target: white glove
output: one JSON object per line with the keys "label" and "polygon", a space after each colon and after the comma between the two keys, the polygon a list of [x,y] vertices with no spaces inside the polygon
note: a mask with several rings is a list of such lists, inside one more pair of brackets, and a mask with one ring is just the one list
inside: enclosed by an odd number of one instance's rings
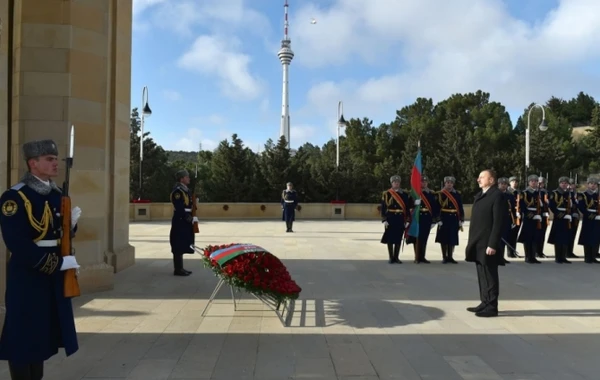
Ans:
{"label": "white glove", "polygon": [[437,225],[441,227],[443,224],[442,220],[441,222],[440,220],[437,224],[439,224]]}
{"label": "white glove", "polygon": [[386,229],[389,225],[390,224],[386,221],[384,221],[384,227],[386,227]]}
{"label": "white glove", "polygon": [[405,228],[409,228],[407,227],[411,224],[407,222],[406,224],[405,222]]}
{"label": "white glove", "polygon": [[462,227],[464,223],[461,221],[459,223],[459,227]]}
{"label": "white glove", "polygon": [[516,224],[511,224],[511,229],[514,229],[516,226]]}
{"label": "white glove", "polygon": [[562,218],[570,221],[572,220],[572,216],[570,215],[566,215]]}
{"label": "white glove", "polygon": [[199,222],[198,217],[194,216],[192,222],[193,223],[197,223]]}
{"label": "white glove", "polygon": [[516,216],[516,218],[521,218],[520,212],[519,214],[517,211]]}
{"label": "white glove", "polygon": [[63,262],[61,266],[60,270],[63,271],[70,269],[77,269],[81,266],[77,263],[75,256],[69,255],[71,256],[67,256],[63,257]]}
{"label": "white glove", "polygon": [[535,215],[532,219],[534,220],[538,220],[541,221],[542,219],[543,218],[539,215]]}
{"label": "white glove", "polygon": [[578,218],[577,219],[581,216],[577,213],[575,213],[571,216],[574,218]]}
{"label": "white glove", "polygon": [[421,200],[419,199],[414,201],[414,205],[416,206],[421,204]]}
{"label": "white glove", "polygon": [[82,213],[82,211],[80,207],[76,206],[71,211],[71,226],[74,227],[75,227]]}
{"label": "white glove", "polygon": [[600,220],[600,215],[599,215],[595,217],[594,220]]}

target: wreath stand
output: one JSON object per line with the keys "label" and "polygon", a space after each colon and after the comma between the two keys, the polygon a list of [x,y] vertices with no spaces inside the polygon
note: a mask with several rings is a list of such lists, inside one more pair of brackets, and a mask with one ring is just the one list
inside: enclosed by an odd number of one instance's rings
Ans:
{"label": "wreath stand", "polygon": [[[279,302],[271,297],[254,293],[243,289],[248,293],[271,309],[277,316],[284,327],[289,327],[292,314],[294,310],[295,302],[294,300],[287,300]],[[215,298],[221,289],[227,282],[219,276],[219,280],[214,289],[206,305],[201,314],[204,317],[207,311],[213,302]],[[238,310],[238,304],[241,297],[236,298],[234,287],[229,285],[233,303],[234,311]],[[201,254],[202,250],[195,246],[192,246],[197,253]]]}

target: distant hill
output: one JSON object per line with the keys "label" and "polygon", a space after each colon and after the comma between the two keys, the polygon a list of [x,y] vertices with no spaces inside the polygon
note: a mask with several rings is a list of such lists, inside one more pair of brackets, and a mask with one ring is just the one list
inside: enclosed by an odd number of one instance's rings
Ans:
{"label": "distant hill", "polygon": [[198,154],[197,152],[177,151],[168,151],[167,149],[166,154],[167,152],[169,162],[181,161],[192,162],[196,162],[197,160]]}

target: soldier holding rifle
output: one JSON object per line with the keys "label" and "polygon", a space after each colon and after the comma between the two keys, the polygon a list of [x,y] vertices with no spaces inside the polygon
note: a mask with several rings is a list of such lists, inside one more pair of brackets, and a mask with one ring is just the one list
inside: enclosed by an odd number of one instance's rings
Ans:
{"label": "soldier holding rifle", "polygon": [[169,239],[173,256],[174,272],[174,276],[188,276],[193,272],[183,269],[183,254],[194,254],[192,246],[195,242],[194,225],[198,222],[198,218],[192,214],[193,210],[193,205],[196,201],[192,192],[189,188],[190,180],[189,172],[186,170],[181,170],[176,173],[177,182],[171,193],[170,198],[174,208]]}
{"label": "soldier holding rifle", "polygon": [[[80,267],[74,257],[70,255],[63,257],[60,252],[61,238],[65,235],[61,225],[69,225],[75,230],[82,209],[74,207],[68,215],[60,215],[63,192],[52,179],[58,175],[58,151],[56,143],[50,139],[24,143],[23,150],[28,170],[19,183],[3,193],[0,199],[0,228],[7,248],[11,253],[7,269],[6,310],[5,322],[0,341],[0,360],[8,360],[12,380],[38,380],[43,378],[44,362],[59,352],[59,348],[64,348],[68,357],[78,350],[78,345],[71,299],[65,292],[65,274]],[[65,223],[61,220],[65,216],[71,220]]]}
{"label": "soldier holding rifle", "polygon": [[519,185],[519,179],[515,176],[509,177],[509,182],[510,186],[507,190],[508,193],[511,194],[513,199],[512,204],[513,205],[512,214],[515,218],[514,224],[512,227],[507,240],[509,246],[507,256],[513,258],[517,258],[517,252],[513,250],[516,249],[518,236],[521,225],[520,223],[520,219],[516,217],[517,213],[517,207],[520,190],[518,189]]}
{"label": "soldier holding rifle", "polygon": [[391,188],[383,192],[380,208],[381,218],[384,225],[384,232],[380,242],[387,245],[389,258],[388,262],[392,264],[396,263],[401,265],[402,261],[399,258],[400,251],[406,229],[410,222],[410,214],[415,205],[415,202],[420,202],[420,200],[415,201],[405,192],[400,188],[401,176],[394,175],[390,178]]}
{"label": "soldier holding rifle", "polygon": [[572,219],[571,223],[572,227],[570,231],[569,246],[567,257],[570,258],[578,258],[580,257],[574,254],[574,249],[575,241],[579,225],[580,215],[577,204],[577,186],[576,182],[573,178],[569,178],[569,195],[571,199],[572,209],[571,207],[572,215]]}
{"label": "soldier holding rifle", "polygon": [[573,206],[572,197],[569,191],[569,177],[559,177],[559,189],[553,190],[549,198],[549,207],[553,214],[553,220],[548,240],[548,244],[553,244],[555,248],[555,262],[559,264],[570,264],[571,262],[567,259],[569,251],[571,238],[571,229],[573,229]]}
{"label": "soldier holding rifle", "polygon": [[536,251],[538,248],[538,237],[541,232],[542,212],[542,201],[538,189],[538,183],[539,177],[536,175],[530,175],[528,178],[528,187],[519,194],[517,216],[522,222],[522,226],[517,241],[523,244],[525,253],[525,262],[534,264],[541,263],[536,257]]}
{"label": "soldier holding rifle", "polygon": [[596,177],[589,177],[587,184],[587,190],[578,194],[578,206],[582,216],[582,226],[579,238],[578,244],[584,246],[584,259],[585,263],[600,263],[596,257],[600,247],[600,197],[598,193],[598,185],[600,179]]}

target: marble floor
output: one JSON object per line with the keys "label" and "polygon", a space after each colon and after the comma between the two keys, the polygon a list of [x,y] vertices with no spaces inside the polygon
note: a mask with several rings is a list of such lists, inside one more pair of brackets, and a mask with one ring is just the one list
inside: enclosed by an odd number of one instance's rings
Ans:
{"label": "marble floor", "polygon": [[[457,265],[440,263],[440,249],[431,233],[428,254],[430,265],[412,264],[413,246],[406,246],[401,254],[403,265],[388,265],[386,249],[379,241],[383,227],[376,221],[299,221],[294,224],[295,233],[286,233],[283,221],[202,221],[196,243],[200,246],[217,243],[241,242],[259,245],[281,258],[303,291],[290,316],[290,327],[283,327],[274,312],[244,293],[235,312],[229,290],[223,287],[204,317],[200,315],[218,280],[203,266],[199,255],[185,256],[185,267],[194,273],[188,277],[173,277],[167,222],[130,224],[130,243],[136,247],[136,265],[115,275],[115,285],[112,291],[85,295],[75,301],[75,312],[81,350],[67,359],[62,352],[46,363],[46,380],[167,379],[278,380],[290,379],[355,380],[395,379],[461,380],[555,380],[598,379],[600,368],[600,265],[587,265],[577,258],[572,265],[556,265],[550,257],[540,265],[524,264],[520,258],[501,269],[501,314],[498,318],[480,319],[464,309],[478,304],[478,291],[474,265],[463,261],[468,227],[461,234],[461,244],[456,250]],[[9,379],[6,363],[0,362],[0,379]]]}

